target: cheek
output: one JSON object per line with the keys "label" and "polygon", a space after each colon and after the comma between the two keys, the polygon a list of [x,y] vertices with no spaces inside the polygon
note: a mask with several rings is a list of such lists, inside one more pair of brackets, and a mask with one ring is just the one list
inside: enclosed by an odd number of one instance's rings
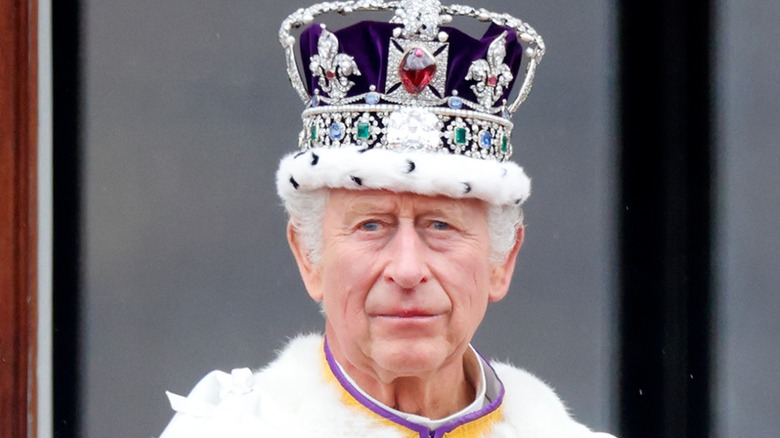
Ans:
{"label": "cheek", "polygon": [[445,292],[451,301],[456,318],[465,324],[470,325],[469,321],[480,320],[487,307],[490,289],[490,265],[485,261],[485,256],[476,252],[469,252],[460,257],[447,257],[439,266],[437,277]]}
{"label": "cheek", "polygon": [[323,295],[329,315],[333,311],[350,316],[361,312],[366,297],[378,277],[375,273],[373,260],[369,255],[348,251],[344,254],[329,254],[327,258],[323,258]]}
{"label": "cheek", "polygon": [[472,289],[477,288],[487,290],[491,270],[486,257],[483,253],[477,250],[464,251],[457,257],[450,255],[446,257],[442,257],[437,261],[438,269],[442,281],[464,289]]}

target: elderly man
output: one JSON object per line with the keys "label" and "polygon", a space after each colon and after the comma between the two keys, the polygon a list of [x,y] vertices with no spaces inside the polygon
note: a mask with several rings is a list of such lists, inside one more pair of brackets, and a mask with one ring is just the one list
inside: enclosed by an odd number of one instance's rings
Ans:
{"label": "elderly man", "polygon": [[[208,374],[186,398],[168,394],[177,413],[162,437],[453,437],[582,438],[601,436],[573,420],[552,390],[527,372],[483,358],[469,345],[490,303],[506,296],[523,236],[521,204],[530,193],[530,181],[521,168],[510,161],[510,117],[527,95],[535,69],[545,50],[542,40],[530,26],[510,16],[466,7],[442,7],[438,1],[400,1],[391,23],[361,22],[333,34],[323,25],[310,25],[301,35],[301,58],[309,62],[301,78],[291,31],[328,12],[350,13],[365,10],[392,10],[390,5],[375,1],[326,3],[296,12],[284,22],[279,36],[285,49],[292,84],[309,107],[303,113],[304,128],[299,141],[301,150],[282,159],[276,185],[290,217],[287,236],[307,291],[325,314],[325,335],[293,339],[277,360],[256,373],[246,369]],[[493,22],[481,41],[452,28],[442,27],[454,14]],[[508,98],[515,76],[523,63],[526,67],[521,89],[513,103]]]}

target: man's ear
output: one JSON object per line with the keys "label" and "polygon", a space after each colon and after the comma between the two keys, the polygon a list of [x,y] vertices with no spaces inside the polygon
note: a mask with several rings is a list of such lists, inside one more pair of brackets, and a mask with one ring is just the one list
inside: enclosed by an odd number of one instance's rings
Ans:
{"label": "man's ear", "polygon": [[322,301],[321,281],[319,266],[311,261],[308,249],[300,237],[291,220],[287,224],[287,236],[289,245],[296,260],[302,280],[308,293],[312,299],[318,302]]}
{"label": "man's ear", "polygon": [[491,290],[489,294],[489,302],[495,302],[504,298],[508,292],[512,277],[515,267],[518,253],[523,242],[524,234],[524,226],[520,225],[517,230],[515,243],[505,260],[494,265],[491,277]]}

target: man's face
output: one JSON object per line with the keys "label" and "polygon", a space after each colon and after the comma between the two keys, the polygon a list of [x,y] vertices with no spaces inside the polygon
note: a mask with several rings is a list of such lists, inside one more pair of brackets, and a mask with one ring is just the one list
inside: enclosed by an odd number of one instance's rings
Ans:
{"label": "man's face", "polygon": [[488,302],[500,300],[507,292],[519,243],[504,263],[494,264],[489,261],[490,247],[486,203],[473,199],[459,200],[383,191],[332,190],[323,220],[323,241],[320,264],[313,265],[305,259],[292,237],[293,245],[308,291],[315,300],[323,302],[327,317],[326,332],[334,353],[341,360],[384,381],[405,376],[423,376],[448,364],[459,363],[486,310]]}

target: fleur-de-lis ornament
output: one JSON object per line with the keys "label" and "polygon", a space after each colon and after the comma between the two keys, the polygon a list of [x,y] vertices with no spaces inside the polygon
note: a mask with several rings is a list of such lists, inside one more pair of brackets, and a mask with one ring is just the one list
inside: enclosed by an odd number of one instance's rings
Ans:
{"label": "fleur-de-lis ornament", "polygon": [[506,55],[506,39],[507,32],[505,31],[494,40],[489,46],[486,58],[474,61],[470,67],[465,79],[478,82],[470,87],[475,94],[480,105],[486,109],[490,109],[494,106],[495,102],[499,100],[503,94],[505,86],[506,88],[513,78],[510,68],[503,62]]}
{"label": "fleur-de-lis ornament", "polygon": [[338,53],[339,47],[339,42],[336,36],[323,27],[322,32],[318,40],[318,54],[313,55],[310,60],[310,70],[315,77],[318,77],[318,84],[321,90],[328,94],[328,96],[336,101],[344,98],[350,89],[354,86],[354,82],[347,78],[352,75],[360,76],[361,73],[353,57],[342,53]]}

